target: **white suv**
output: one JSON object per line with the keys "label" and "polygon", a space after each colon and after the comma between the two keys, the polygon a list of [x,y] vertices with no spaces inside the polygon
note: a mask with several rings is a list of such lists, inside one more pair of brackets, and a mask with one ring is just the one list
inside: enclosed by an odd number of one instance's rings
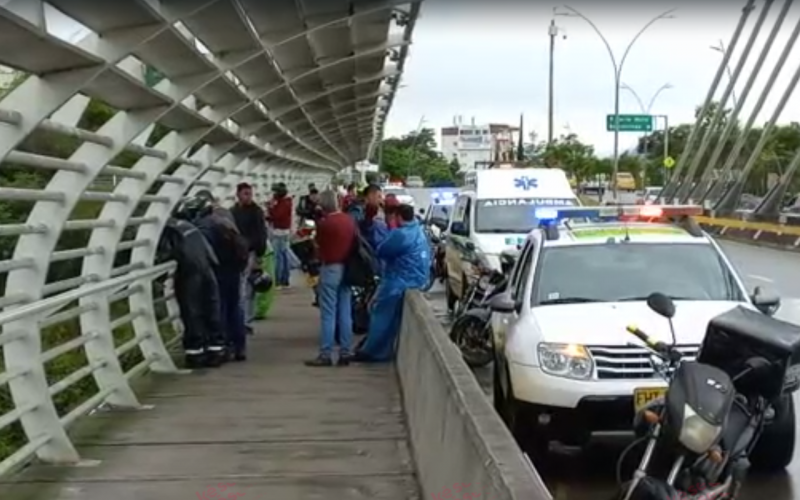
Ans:
{"label": "white suv", "polygon": [[[625,329],[633,323],[662,341],[672,342],[668,323],[649,309],[644,300],[656,290],[674,298],[679,312],[673,320],[678,344],[689,360],[697,353],[710,319],[740,304],[771,314],[779,307],[779,299],[758,289],[749,297],[742,281],[718,246],[685,214],[697,212],[701,207],[673,207],[639,206],[565,209],[557,210],[562,215],[528,236],[510,280],[509,292],[492,300],[492,324],[494,347],[494,398],[496,408],[518,440],[531,450],[545,451],[551,439],[567,444],[584,444],[594,432],[631,430],[634,411],[664,392],[665,382],[654,374],[648,354]],[[581,214],[606,210],[643,214],[648,222],[573,223]],[[670,215],[671,219],[655,223],[655,215]],[[566,212],[573,219],[571,224],[560,220]]]}

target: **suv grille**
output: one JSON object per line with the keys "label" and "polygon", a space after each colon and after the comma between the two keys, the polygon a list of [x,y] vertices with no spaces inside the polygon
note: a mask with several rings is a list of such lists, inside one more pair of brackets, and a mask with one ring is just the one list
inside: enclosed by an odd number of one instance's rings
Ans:
{"label": "suv grille", "polygon": [[[587,346],[595,364],[598,379],[649,379],[658,377],[654,371],[650,362],[650,352],[644,348],[623,346]],[[699,345],[680,345],[676,347],[684,356],[684,361],[693,361],[699,350]]]}

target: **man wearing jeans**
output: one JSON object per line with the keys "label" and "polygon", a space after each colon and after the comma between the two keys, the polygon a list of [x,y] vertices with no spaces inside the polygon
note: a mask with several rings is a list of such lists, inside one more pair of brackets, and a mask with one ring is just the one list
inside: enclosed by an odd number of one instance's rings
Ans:
{"label": "man wearing jeans", "polygon": [[339,210],[338,197],[334,191],[327,190],[320,197],[320,205],[326,215],[317,225],[315,238],[318,250],[318,256],[321,263],[318,291],[321,320],[320,331],[320,352],[316,358],[306,362],[306,366],[333,366],[333,351],[338,326],[339,340],[339,356],[336,363],[339,367],[348,365],[352,355],[352,297],[351,288],[344,283],[345,265],[357,234],[357,226],[353,219]]}
{"label": "man wearing jeans", "polygon": [[292,200],[284,183],[278,183],[273,189],[273,197],[268,204],[268,219],[272,226],[271,241],[275,255],[275,283],[278,288],[288,287],[290,283],[289,240],[292,223]]}
{"label": "man wearing jeans", "polygon": [[253,331],[254,308],[255,295],[249,278],[253,271],[260,267],[261,259],[266,251],[266,223],[263,211],[253,200],[253,187],[246,183],[240,183],[236,189],[237,202],[231,211],[239,231],[248,244],[249,256],[248,264],[242,274],[240,299],[244,318],[245,328],[250,335]]}

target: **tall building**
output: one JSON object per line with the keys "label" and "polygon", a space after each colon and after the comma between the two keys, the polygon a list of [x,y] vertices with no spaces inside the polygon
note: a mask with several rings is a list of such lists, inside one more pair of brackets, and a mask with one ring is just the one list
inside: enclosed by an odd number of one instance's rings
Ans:
{"label": "tall building", "polygon": [[473,117],[469,124],[464,124],[461,116],[455,117],[453,125],[441,128],[441,139],[440,143],[443,156],[449,160],[457,159],[463,172],[478,170],[485,168],[494,161],[500,159],[507,159],[508,154],[514,151],[513,132],[517,131],[517,128],[509,125],[492,123],[483,125],[477,125]]}

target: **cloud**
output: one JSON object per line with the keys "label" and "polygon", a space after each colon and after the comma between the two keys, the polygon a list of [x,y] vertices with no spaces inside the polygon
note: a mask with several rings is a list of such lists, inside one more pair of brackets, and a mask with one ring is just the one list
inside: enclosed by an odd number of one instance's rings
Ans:
{"label": "cloud", "polygon": [[[487,4],[434,1],[424,3],[403,81],[387,125],[386,135],[398,135],[415,129],[424,114],[425,126],[437,128],[451,124],[456,114],[468,121],[474,116],[477,123],[498,122],[516,123],[520,112],[525,112],[526,126],[546,138],[547,128],[549,27],[554,5],[534,1],[526,4],[511,1]],[[709,47],[723,41],[728,46],[745,2],[706,1],[693,3],[683,0],[676,2],[577,2],[572,5],[596,23],[619,60],[631,39],[652,17],[675,6],[674,18],[657,21],[638,39],[625,60],[621,80],[637,92],[645,105],[664,82],[673,86],[660,94],[651,111],[655,114],[667,114],[672,124],[691,121],[696,107],[703,102],[723,56]],[[605,115],[614,112],[614,73],[607,49],[589,24],[578,17],[555,18],[559,29],[555,53],[555,134],[563,133],[565,125],[606,155],[612,151],[613,135],[605,131]],[[756,79],[741,116],[747,119],[792,31],[800,19],[798,9],[790,11],[763,69]],[[736,92],[739,97],[783,2],[775,2],[738,79]],[[756,122],[760,124],[768,119],[790,79],[799,58],[792,53]],[[760,10],[754,11],[732,55],[731,70],[735,69]],[[628,90],[620,93],[620,113],[638,114],[642,110]],[[800,120],[800,99],[792,98],[779,121]],[[621,134],[621,150],[636,143],[636,134]],[[726,74],[715,97],[719,98],[729,79]]]}

